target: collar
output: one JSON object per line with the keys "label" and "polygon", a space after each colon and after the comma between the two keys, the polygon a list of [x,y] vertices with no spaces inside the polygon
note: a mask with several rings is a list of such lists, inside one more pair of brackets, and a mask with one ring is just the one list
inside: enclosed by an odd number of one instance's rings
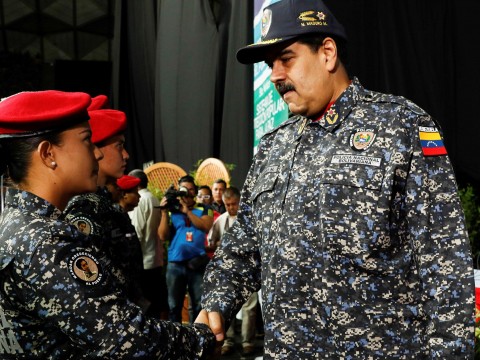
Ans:
{"label": "collar", "polygon": [[43,217],[47,217],[54,220],[59,219],[62,214],[61,210],[60,210],[46,200],[32,193],[25,191],[12,188],[8,188],[7,191],[5,201],[5,205],[14,208],[18,208],[21,212],[26,211],[36,216]]}
{"label": "collar", "polygon": [[360,93],[364,92],[364,90],[358,79],[354,77],[350,84],[331,106],[329,106],[323,115],[318,120],[319,125],[329,132],[333,132],[344,120],[350,113],[352,109],[359,99]]}

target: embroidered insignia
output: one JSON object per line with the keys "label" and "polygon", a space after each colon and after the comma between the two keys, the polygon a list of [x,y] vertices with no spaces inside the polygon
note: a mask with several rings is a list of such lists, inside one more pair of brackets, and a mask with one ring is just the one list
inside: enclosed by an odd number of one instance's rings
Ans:
{"label": "embroidered insignia", "polygon": [[304,119],[299,128],[297,132],[297,135],[301,135],[302,134],[307,122],[307,119]]}
{"label": "embroidered insignia", "polygon": [[360,151],[364,151],[368,149],[373,143],[376,137],[375,129],[358,129],[350,135],[350,146],[355,150]]}
{"label": "embroidered insignia", "polygon": [[261,23],[261,33],[263,39],[267,34],[270,28],[272,21],[272,11],[269,9],[265,9],[263,13],[263,15]]}
{"label": "embroidered insignia", "polygon": [[337,121],[339,116],[338,115],[336,112],[336,110],[333,106],[326,112],[325,117],[326,121],[331,125],[335,124]]}
{"label": "embroidered insignia", "polygon": [[316,21],[317,19],[316,17],[310,16],[312,15],[316,12],[314,11],[307,11],[300,13],[300,15],[298,17],[299,20],[304,21]]}
{"label": "embroidered insignia", "polygon": [[81,251],[76,253],[69,259],[68,264],[68,269],[70,274],[75,280],[79,280],[88,286],[97,285],[101,280],[103,276],[101,271],[101,267],[99,261],[89,252],[85,251]]}
{"label": "embroidered insignia", "polygon": [[93,226],[92,222],[87,218],[82,216],[80,217],[76,217],[72,219],[71,223],[76,226],[79,231],[89,236],[92,232]]}
{"label": "embroidered insignia", "polygon": [[320,11],[315,12],[317,11],[309,10],[311,11],[305,11],[300,13],[297,19],[301,21],[300,25],[303,26],[326,26],[328,25],[326,21],[325,22],[326,17],[325,13],[324,13]]}
{"label": "embroidered insignia", "polygon": [[377,157],[370,157],[361,155],[341,154],[336,154],[332,156],[331,163],[336,164],[356,164],[372,166],[379,167],[381,164],[381,158]]}
{"label": "embroidered insignia", "polygon": [[446,155],[447,153],[446,149],[443,143],[443,141],[436,127],[419,127],[419,137],[422,149],[424,156],[431,156]]}

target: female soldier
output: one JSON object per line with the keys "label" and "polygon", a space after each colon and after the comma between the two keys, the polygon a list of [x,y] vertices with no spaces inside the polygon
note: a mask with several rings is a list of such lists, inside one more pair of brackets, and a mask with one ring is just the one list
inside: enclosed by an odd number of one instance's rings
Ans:
{"label": "female soldier", "polygon": [[[20,93],[0,101],[0,172],[7,175],[12,185],[7,191],[5,208],[0,217],[0,359],[35,359],[108,358],[112,359],[139,358],[196,359],[206,357],[216,340],[205,324],[187,326],[146,318],[138,307],[126,299],[125,292],[112,275],[115,270],[110,260],[86,236],[64,220],[62,212],[71,197],[81,193],[95,191],[97,183],[98,161],[103,156],[100,150],[92,144],[87,109],[91,99],[88,94],[50,91]],[[87,268],[90,276],[84,276]]]}

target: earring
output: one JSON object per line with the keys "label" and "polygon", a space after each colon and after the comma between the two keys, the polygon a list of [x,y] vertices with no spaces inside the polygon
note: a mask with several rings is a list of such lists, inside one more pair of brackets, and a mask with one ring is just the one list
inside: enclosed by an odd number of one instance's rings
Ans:
{"label": "earring", "polygon": [[51,164],[52,167],[56,167],[57,165],[58,164],[54,161],[52,161]]}

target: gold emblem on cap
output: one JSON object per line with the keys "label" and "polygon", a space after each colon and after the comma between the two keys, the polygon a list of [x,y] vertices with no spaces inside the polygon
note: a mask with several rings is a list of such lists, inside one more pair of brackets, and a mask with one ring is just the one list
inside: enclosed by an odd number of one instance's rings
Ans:
{"label": "gold emblem on cap", "polygon": [[302,21],[316,21],[317,19],[317,18],[309,16],[315,13],[315,11],[306,11],[301,13],[300,14],[298,18]]}
{"label": "gold emblem on cap", "polygon": [[301,22],[301,26],[326,26],[328,25],[326,21],[325,22],[326,16],[324,12],[311,10],[309,11],[305,11],[301,13],[298,17],[298,18]]}

